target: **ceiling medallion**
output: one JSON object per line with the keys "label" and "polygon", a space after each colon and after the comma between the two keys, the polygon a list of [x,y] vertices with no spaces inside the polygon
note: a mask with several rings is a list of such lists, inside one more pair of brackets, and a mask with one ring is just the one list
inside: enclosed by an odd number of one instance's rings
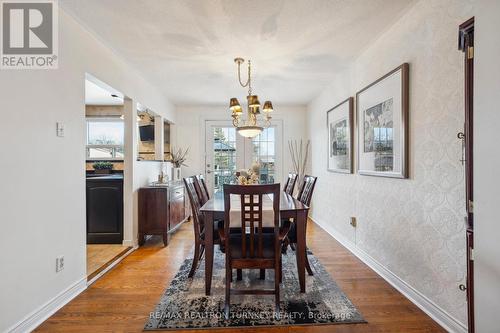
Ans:
{"label": "ceiling medallion", "polygon": [[271,101],[266,101],[262,109],[264,115],[261,115],[260,108],[261,106],[257,95],[252,95],[251,76],[251,61],[248,59],[248,75],[246,83],[241,82],[241,75],[240,66],[246,61],[242,58],[233,59],[238,66],[238,76],[239,84],[243,87],[248,87],[247,106],[247,115],[246,119],[243,119],[243,110],[237,98],[231,98],[229,107],[232,113],[233,125],[237,130],[240,135],[248,138],[252,138],[260,134],[263,130],[265,128],[269,127],[271,118],[270,113],[274,110]]}

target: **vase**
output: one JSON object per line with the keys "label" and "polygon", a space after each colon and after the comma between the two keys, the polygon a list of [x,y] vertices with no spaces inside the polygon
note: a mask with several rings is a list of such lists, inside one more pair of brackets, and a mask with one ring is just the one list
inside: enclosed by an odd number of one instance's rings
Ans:
{"label": "vase", "polygon": [[182,179],[181,172],[181,168],[172,168],[172,175],[171,180],[174,181],[180,181]]}

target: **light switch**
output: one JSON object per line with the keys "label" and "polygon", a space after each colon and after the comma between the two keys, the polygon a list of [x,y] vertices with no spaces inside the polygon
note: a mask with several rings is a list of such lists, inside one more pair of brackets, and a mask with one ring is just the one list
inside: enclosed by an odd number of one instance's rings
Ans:
{"label": "light switch", "polygon": [[57,122],[56,125],[56,135],[59,137],[64,137],[65,134],[64,125],[62,122]]}

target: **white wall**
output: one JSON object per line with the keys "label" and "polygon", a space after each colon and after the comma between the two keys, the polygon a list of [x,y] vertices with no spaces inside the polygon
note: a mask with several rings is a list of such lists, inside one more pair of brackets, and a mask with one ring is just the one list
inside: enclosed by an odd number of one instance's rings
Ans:
{"label": "white wall", "polygon": [[499,96],[500,90],[500,22],[499,18],[500,8],[500,1],[482,0],[477,3],[475,14],[474,99],[474,216],[475,221],[474,230],[475,264],[475,318],[476,332],[498,332],[498,314],[500,310],[500,223],[498,207],[500,202],[500,179],[497,174],[500,169],[500,159],[498,145],[500,118]]}
{"label": "white wall", "polygon": [[[173,135],[175,139],[174,146],[179,146],[185,148],[189,147],[190,151],[187,162],[190,167],[183,167],[183,175],[191,175],[204,173],[205,139],[205,120],[222,120],[226,121],[231,120],[227,105],[222,106],[178,106],[176,109],[177,115],[177,121],[173,129]],[[284,156],[282,170],[282,176],[285,177],[289,171],[293,171],[292,164],[288,148],[288,140],[298,140],[302,139],[306,140],[308,136],[306,123],[307,119],[306,106],[286,106],[274,105],[275,110],[272,115],[273,120],[278,120],[283,122],[283,143],[282,152]]]}
{"label": "white wall", "polygon": [[[417,3],[399,20],[371,45],[317,98],[309,106],[309,130],[313,145],[312,173],[319,176],[312,214],[314,219],[332,233],[347,240],[355,248],[370,257],[410,290],[440,308],[438,312],[463,329],[466,324],[466,294],[458,290],[458,285],[465,282],[464,184],[463,169],[460,163],[461,147],[456,135],[463,127],[463,54],[457,50],[458,25],[473,15],[470,1],[426,0]],[[410,180],[330,173],[326,171],[326,111],[383,75],[404,62],[410,62]],[[357,216],[358,226],[355,230],[349,224],[349,216]]]}
{"label": "white wall", "polygon": [[[59,70],[13,70],[0,72],[0,141],[2,145],[2,154],[0,166],[0,219],[2,226],[0,237],[0,274],[2,278],[0,285],[0,332],[9,329],[71,286],[80,285],[85,282],[85,248],[86,238],[85,215],[85,167],[84,88],[85,72],[90,73],[131,98],[140,102],[170,120],[175,122],[175,109],[163,95],[65,13],[60,9],[59,20]],[[59,273],[55,273],[55,258],[59,255],[65,255],[65,269]],[[57,121],[65,123],[66,133],[64,138],[56,137],[55,125]],[[138,176],[138,181],[146,182],[148,177]],[[157,171],[149,169],[146,173],[152,173]]]}

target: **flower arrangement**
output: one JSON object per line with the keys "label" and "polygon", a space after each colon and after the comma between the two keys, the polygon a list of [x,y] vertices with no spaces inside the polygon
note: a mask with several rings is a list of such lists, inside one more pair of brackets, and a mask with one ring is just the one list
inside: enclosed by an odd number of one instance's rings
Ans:
{"label": "flower arrangement", "polygon": [[173,163],[174,168],[179,168],[182,166],[189,166],[185,164],[186,158],[187,160],[187,155],[189,151],[189,147],[184,150],[181,148],[174,149],[172,146],[172,149],[170,153],[171,159],[172,165]]}
{"label": "flower arrangement", "polygon": [[289,140],[288,143],[290,155],[292,160],[293,168],[294,172],[298,175],[298,185],[295,189],[301,188],[307,165],[308,158],[309,154],[310,144],[310,140],[307,140],[304,147],[302,139],[301,139],[299,144],[296,140]]}
{"label": "flower arrangement", "polygon": [[243,169],[236,172],[236,178],[239,185],[254,185],[259,183],[260,166],[259,163],[255,162],[256,163],[253,163],[250,169],[246,170]]}

